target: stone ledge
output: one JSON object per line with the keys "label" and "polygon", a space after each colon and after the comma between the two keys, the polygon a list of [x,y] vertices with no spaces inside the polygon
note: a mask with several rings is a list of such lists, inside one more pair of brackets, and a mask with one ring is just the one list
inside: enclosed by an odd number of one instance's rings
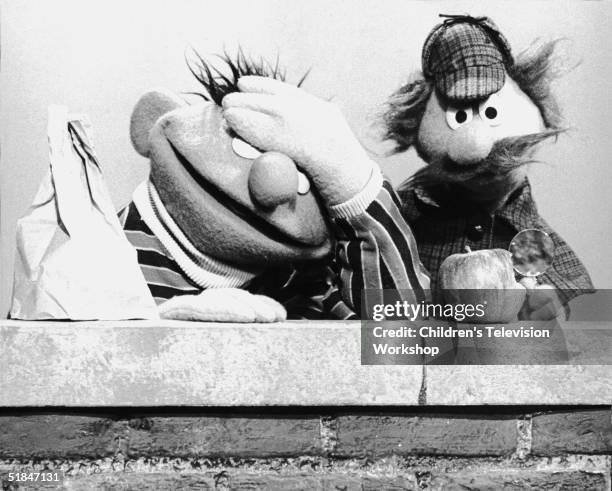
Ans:
{"label": "stone ledge", "polygon": [[269,325],[251,325],[157,321],[91,322],[28,322],[7,320],[0,323],[0,407],[45,406],[87,407],[136,406],[287,406],[484,405],[610,404],[612,400],[612,366],[429,366],[425,372],[421,366],[361,366],[360,361],[360,324],[356,322],[325,321],[298,321]]}
{"label": "stone ledge", "polygon": [[292,322],[270,325],[196,323],[172,321],[88,322],[77,323],[4,321],[0,328],[0,406],[206,406],[343,405],[417,404],[422,375],[421,366],[368,367],[360,365],[360,323],[328,322]]}

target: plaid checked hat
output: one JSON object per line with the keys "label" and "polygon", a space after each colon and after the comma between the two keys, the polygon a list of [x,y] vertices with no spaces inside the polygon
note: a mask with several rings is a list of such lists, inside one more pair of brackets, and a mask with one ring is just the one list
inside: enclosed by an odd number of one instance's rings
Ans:
{"label": "plaid checked hat", "polygon": [[431,31],[424,44],[422,55],[422,66],[425,77],[432,80],[439,93],[451,101],[467,101],[483,99],[500,90],[505,83],[505,67],[510,66],[513,62],[510,46],[493,21],[487,17],[473,17],[466,15],[441,15],[447,19]]}

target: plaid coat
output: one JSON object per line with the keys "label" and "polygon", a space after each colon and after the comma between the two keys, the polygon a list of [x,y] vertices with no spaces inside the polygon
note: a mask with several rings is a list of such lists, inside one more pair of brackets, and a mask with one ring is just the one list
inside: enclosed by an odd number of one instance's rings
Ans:
{"label": "plaid coat", "polygon": [[403,215],[411,227],[416,239],[421,260],[430,273],[432,289],[436,287],[440,265],[447,256],[456,253],[463,252],[468,245],[472,250],[497,248],[508,249],[510,243],[515,234],[524,229],[533,228],[539,229],[549,234],[556,246],[553,264],[541,278],[542,283],[551,285],[557,288],[560,299],[564,305],[573,298],[583,293],[591,293],[594,286],[583,264],[566,242],[539,215],[531,193],[531,188],[527,179],[509,198],[503,207],[492,214],[475,204],[458,200],[451,184],[427,185],[417,178],[409,179],[399,190]]}

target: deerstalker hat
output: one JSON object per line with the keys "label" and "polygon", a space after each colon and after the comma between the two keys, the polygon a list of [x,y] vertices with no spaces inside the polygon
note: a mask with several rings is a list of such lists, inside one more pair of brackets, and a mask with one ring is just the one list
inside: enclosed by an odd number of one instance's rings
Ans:
{"label": "deerstalker hat", "polygon": [[448,100],[463,102],[484,99],[501,89],[505,82],[506,70],[513,62],[510,46],[493,21],[487,17],[474,17],[467,15],[441,15],[445,20],[431,31],[424,44],[422,55],[422,69],[426,78],[432,80],[439,93]]}

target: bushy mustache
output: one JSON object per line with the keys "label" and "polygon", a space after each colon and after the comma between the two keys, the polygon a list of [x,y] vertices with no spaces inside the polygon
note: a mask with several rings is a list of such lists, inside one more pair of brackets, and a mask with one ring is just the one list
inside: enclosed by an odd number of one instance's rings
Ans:
{"label": "bushy mustache", "polygon": [[479,178],[487,178],[494,179],[503,177],[514,170],[539,161],[532,156],[536,146],[551,138],[557,138],[565,129],[551,129],[540,132],[517,137],[508,137],[495,142],[490,153],[486,158],[472,166],[467,166],[467,170],[455,173],[449,172],[444,169],[444,164],[447,163],[461,170],[461,165],[449,160],[441,162],[434,162],[419,171],[419,179],[423,179],[426,183],[459,182],[464,182]]}

